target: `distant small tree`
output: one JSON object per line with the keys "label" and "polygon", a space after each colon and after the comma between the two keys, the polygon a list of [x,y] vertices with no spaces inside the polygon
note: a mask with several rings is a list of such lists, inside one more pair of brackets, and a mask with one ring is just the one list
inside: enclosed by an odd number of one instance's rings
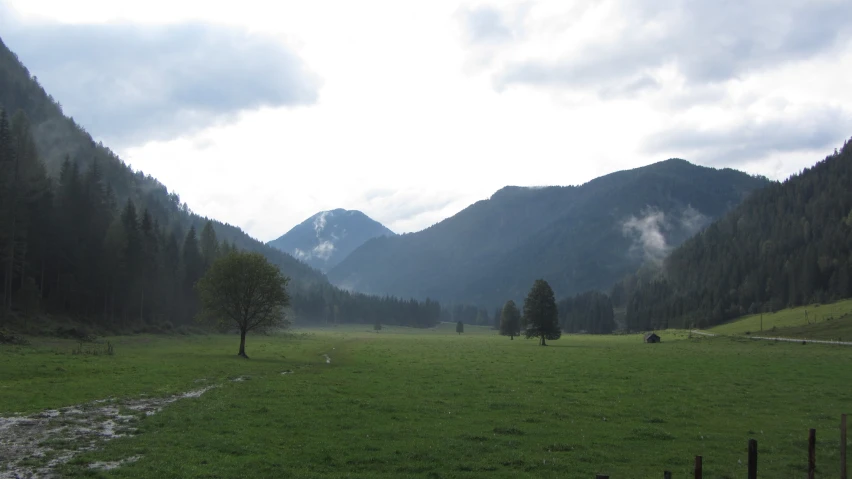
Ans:
{"label": "distant small tree", "polygon": [[510,340],[513,340],[514,336],[520,334],[521,325],[520,322],[520,312],[513,301],[509,299],[504,306],[500,315],[500,334],[506,336],[506,335],[510,336]]}
{"label": "distant small tree", "polygon": [[456,325],[456,331],[459,335],[460,334],[464,332],[464,324],[462,321],[458,321]]}
{"label": "distant small tree", "polygon": [[202,307],[201,319],[213,321],[221,325],[233,322],[238,327],[241,336],[238,356],[248,358],[245,352],[245,338],[248,331],[261,331],[276,327],[287,327],[290,323],[285,319],[284,308],[289,305],[289,297],[286,288],[289,278],[284,277],[276,266],[268,262],[262,254],[250,252],[232,252],[226,256],[216,259],[206,274],[198,281],[196,288],[199,293]]}
{"label": "distant small tree", "polygon": [[378,333],[381,329],[382,331],[382,326],[381,322],[377,321],[374,325],[374,330]]}
{"label": "distant small tree", "polygon": [[524,303],[523,313],[526,324],[525,333],[526,338],[536,337],[540,338],[540,345],[546,346],[546,340],[558,340],[561,336],[561,330],[558,321],[558,312],[553,291],[546,281],[539,279],[534,284]]}

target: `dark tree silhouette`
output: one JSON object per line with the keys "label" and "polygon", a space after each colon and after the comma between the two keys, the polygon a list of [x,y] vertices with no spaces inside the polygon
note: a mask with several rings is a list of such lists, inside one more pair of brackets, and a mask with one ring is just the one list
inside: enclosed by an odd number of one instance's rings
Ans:
{"label": "dark tree silhouette", "polygon": [[526,327],[524,334],[528,338],[536,337],[540,338],[540,346],[546,346],[546,340],[557,340],[562,336],[558,321],[558,312],[553,291],[546,281],[540,279],[536,280],[525,301],[523,311]]}
{"label": "dark tree silhouette", "polygon": [[521,326],[520,313],[513,300],[507,301],[502,310],[500,316],[500,334],[506,336],[506,335],[510,336],[510,340],[513,340],[515,335],[519,335]]}

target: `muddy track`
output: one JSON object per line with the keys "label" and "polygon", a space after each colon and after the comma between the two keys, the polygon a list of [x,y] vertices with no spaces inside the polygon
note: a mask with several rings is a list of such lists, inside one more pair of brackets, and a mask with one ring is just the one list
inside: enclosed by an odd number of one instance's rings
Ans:
{"label": "muddy track", "polygon": [[[110,440],[136,433],[135,424],[140,418],[156,414],[169,404],[182,399],[197,398],[216,386],[209,386],[204,388],[164,398],[143,398],[128,400],[105,399],[59,409],[48,410],[28,416],[0,417],[0,479],[37,478],[59,478],[56,467],[68,462],[80,453],[97,449]],[[114,463],[93,464],[93,468],[109,469],[139,458],[137,457]]]}
{"label": "muddy track", "polygon": [[[739,337],[755,340],[780,341],[783,342],[808,343],[821,344],[826,344],[848,346],[852,346],[852,342],[840,341],[803,339],[778,337],[769,337],[745,335],[736,335]],[[691,333],[705,336],[714,337],[719,336],[716,334],[695,330],[691,330]]]}

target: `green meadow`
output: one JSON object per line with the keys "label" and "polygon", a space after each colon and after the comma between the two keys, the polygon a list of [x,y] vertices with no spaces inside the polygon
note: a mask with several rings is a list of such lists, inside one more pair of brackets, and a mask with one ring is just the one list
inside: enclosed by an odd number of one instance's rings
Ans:
{"label": "green meadow", "polygon": [[[470,327],[460,336],[449,323],[430,331],[388,327],[377,333],[369,326],[294,331],[289,335],[249,336],[247,346],[250,360],[236,358],[237,336],[141,336],[109,338],[115,355],[72,354],[78,342],[34,339],[30,346],[0,346],[0,416],[71,406],[106,398],[165,397],[211,385],[216,386],[198,397],[177,400],[153,415],[137,414],[132,423],[134,432],[77,455],[58,470],[69,477],[162,478],[330,478],[452,478],[497,477],[594,478],[600,472],[614,479],[660,477],[668,469],[677,477],[690,477],[694,456],[703,455],[706,478],[745,478],[747,439],[758,439],[760,478],[802,478],[806,473],[808,428],[817,428],[817,464],[819,477],[839,477],[839,414],[852,412],[851,348],[756,341],[724,337],[689,338],[686,332],[662,332],[662,344],[643,344],[640,336],[565,336],[543,348],[533,340],[503,338],[492,331]],[[89,463],[138,459],[108,471],[89,469]]]}

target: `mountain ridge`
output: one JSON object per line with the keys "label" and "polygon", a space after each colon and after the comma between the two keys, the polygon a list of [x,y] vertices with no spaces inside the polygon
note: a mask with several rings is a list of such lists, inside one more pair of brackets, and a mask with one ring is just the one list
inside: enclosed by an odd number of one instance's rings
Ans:
{"label": "mountain ridge", "polygon": [[[689,211],[698,218],[716,218],[738,204],[752,191],[771,183],[767,178],[751,176],[731,169],[717,169],[695,165],[681,159],[670,159],[646,166],[615,172],[576,186],[519,187],[507,186],[456,214],[420,232],[395,237],[369,240],[328,273],[329,280],[341,287],[376,294],[397,294],[455,302],[467,302],[489,307],[509,299],[521,300],[531,281],[543,276],[549,280],[560,297],[590,289],[607,289],[625,274],[638,267],[644,258],[616,258],[606,274],[597,273],[601,261],[631,247],[635,240],[624,229],[625,222],[635,217],[637,234],[650,227],[667,229],[670,242],[680,243],[690,235],[675,223],[684,222],[683,216]],[[594,241],[585,241],[578,235],[587,231],[600,233]],[[571,268],[590,258],[596,260],[572,273]],[[577,277],[583,274],[599,275],[594,281],[581,281]],[[595,248],[603,243],[608,249],[605,255],[597,255]],[[572,249],[578,250],[572,257],[563,252]],[[545,250],[547,254],[535,255],[536,250]]]}

